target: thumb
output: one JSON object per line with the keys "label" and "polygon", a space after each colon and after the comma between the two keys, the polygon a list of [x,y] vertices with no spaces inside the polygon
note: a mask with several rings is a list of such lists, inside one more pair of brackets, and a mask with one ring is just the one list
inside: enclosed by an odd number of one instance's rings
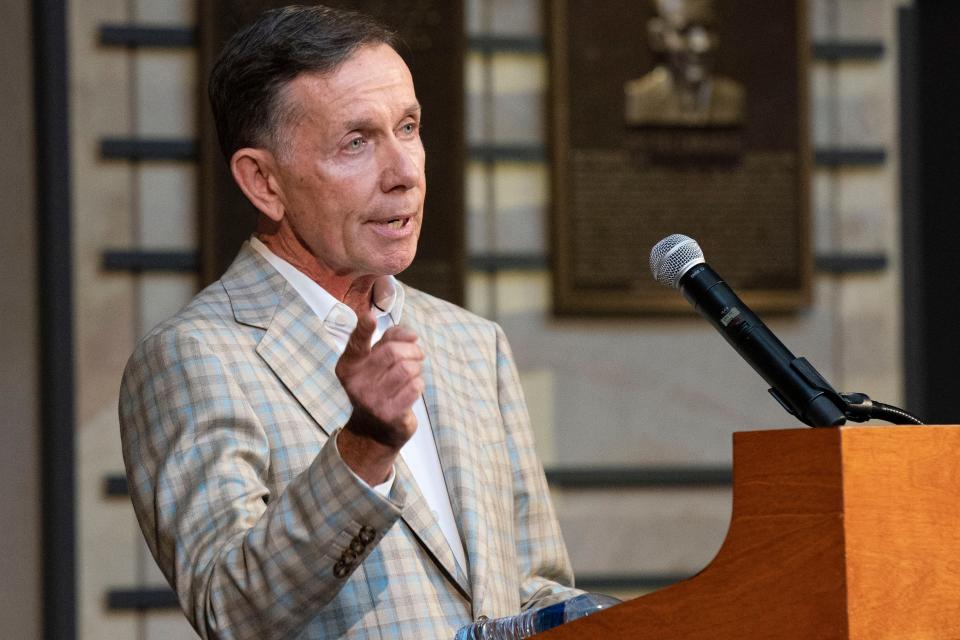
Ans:
{"label": "thumb", "polygon": [[372,310],[366,313],[358,315],[356,327],[351,334],[345,349],[344,356],[361,357],[370,353],[371,347],[371,338],[376,327],[376,322]]}

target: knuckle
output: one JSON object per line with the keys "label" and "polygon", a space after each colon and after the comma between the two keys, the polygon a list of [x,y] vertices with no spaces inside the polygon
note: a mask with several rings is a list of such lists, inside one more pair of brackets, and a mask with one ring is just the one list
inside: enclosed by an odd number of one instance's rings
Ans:
{"label": "knuckle", "polygon": [[395,345],[392,343],[381,341],[378,346],[377,353],[377,357],[382,361],[384,365],[388,367],[394,363],[398,358]]}

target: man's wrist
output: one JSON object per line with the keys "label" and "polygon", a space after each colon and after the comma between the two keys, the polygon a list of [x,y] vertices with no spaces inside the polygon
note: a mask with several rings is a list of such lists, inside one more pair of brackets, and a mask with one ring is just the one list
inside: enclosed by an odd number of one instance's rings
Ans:
{"label": "man's wrist", "polygon": [[354,473],[371,487],[384,483],[392,477],[394,463],[399,452],[399,448],[388,446],[362,435],[356,433],[344,427],[337,433],[336,446],[341,458],[350,469]]}
{"label": "man's wrist", "polygon": [[367,439],[381,446],[387,451],[392,450],[397,453],[406,441],[404,437],[367,411],[355,407],[343,430]]}

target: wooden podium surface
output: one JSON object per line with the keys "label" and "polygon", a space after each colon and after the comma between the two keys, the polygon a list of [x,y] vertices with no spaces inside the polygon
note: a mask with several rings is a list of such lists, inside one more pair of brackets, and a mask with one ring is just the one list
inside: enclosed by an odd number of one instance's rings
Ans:
{"label": "wooden podium surface", "polygon": [[636,640],[749,639],[937,640],[960,639],[960,426],[920,426],[916,427],[854,427],[743,432],[734,434],[734,485],[731,523],[725,542],[709,566],[690,579],[536,636],[538,640],[631,638]]}

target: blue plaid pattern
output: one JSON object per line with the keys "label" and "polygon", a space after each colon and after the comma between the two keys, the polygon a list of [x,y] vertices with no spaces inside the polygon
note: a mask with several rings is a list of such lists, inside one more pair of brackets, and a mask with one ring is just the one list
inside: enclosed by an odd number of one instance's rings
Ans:
{"label": "blue plaid pattern", "polygon": [[[458,627],[480,615],[496,617],[577,593],[540,464],[536,459],[523,397],[507,341],[497,325],[416,290],[408,289],[402,322],[418,333],[425,355],[425,399],[452,504],[468,558],[469,577],[459,570],[436,522],[402,461],[391,494],[384,498],[357,480],[339,457],[332,437],[348,418],[351,407],[333,372],[338,354],[318,319],[283,277],[246,245],[223,278],[203,291],[175,317],[154,329],[136,349],[124,373],[119,406],[124,456],[134,508],[149,547],[195,629],[205,638],[397,638],[450,640]],[[334,569],[348,557],[350,571]]]}

